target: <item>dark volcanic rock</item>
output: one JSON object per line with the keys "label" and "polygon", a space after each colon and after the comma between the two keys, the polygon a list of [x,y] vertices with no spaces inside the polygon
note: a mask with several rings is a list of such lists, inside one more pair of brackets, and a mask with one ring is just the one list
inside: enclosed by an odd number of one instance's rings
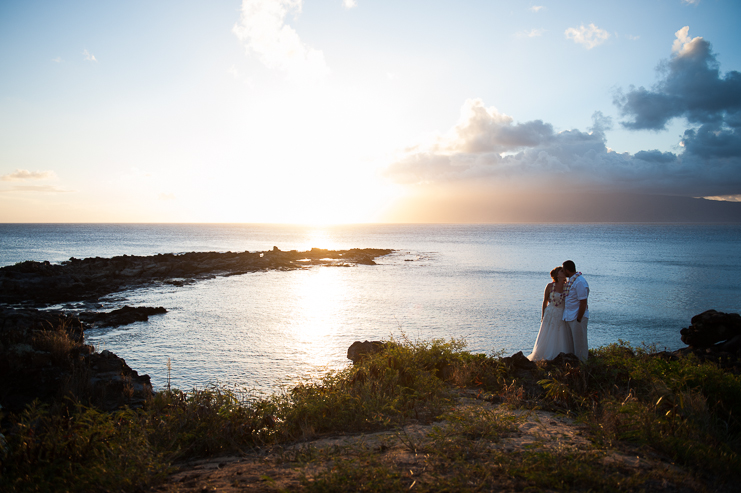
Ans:
{"label": "dark volcanic rock", "polygon": [[152,387],[149,376],[139,374],[128,366],[125,361],[109,351],[95,354],[93,346],[84,344],[84,330],[89,326],[76,317],[59,312],[0,307],[0,405],[7,411],[18,412],[36,399],[48,402],[66,395],[72,395],[82,402],[88,402],[104,410],[111,410],[127,405],[132,407],[141,406],[152,394]]}
{"label": "dark volcanic rock", "polygon": [[682,341],[689,346],[696,348],[708,348],[720,342],[729,341],[729,342],[741,334],[741,315],[734,313],[724,313],[713,310],[709,310],[692,317],[690,326],[680,331]]}
{"label": "dark volcanic rock", "polygon": [[142,321],[147,321],[150,315],[165,314],[168,311],[163,307],[130,307],[126,304],[124,307],[108,312],[83,312],[79,314],[79,319],[84,322],[100,327],[116,327]]}
{"label": "dark volcanic rock", "polygon": [[538,366],[532,361],[530,361],[521,351],[508,357],[502,358],[502,362],[511,367],[524,370],[534,370]]}
{"label": "dark volcanic rock", "polygon": [[28,261],[0,268],[0,303],[54,303],[92,299],[128,288],[155,282],[165,282],[177,285],[184,281],[218,275],[231,275],[270,269],[290,270],[315,265],[373,265],[375,258],[392,253],[387,249],[366,249],[332,250],[314,248],[304,252],[293,251],[285,252],[275,247],[269,252],[194,252],[182,254],[161,254],[150,256],[130,256],[126,255],[108,258],[71,259],[58,265],[47,262]]}
{"label": "dark volcanic rock", "polygon": [[149,375],[139,375],[137,371],[130,368],[123,359],[109,351],[105,350],[100,353],[92,353],[83,358],[83,366],[89,370],[89,378],[83,380],[82,384],[86,386],[91,400],[104,410],[113,410],[125,405],[131,407],[141,407],[153,395],[153,391]]}
{"label": "dark volcanic rock", "polygon": [[580,363],[579,358],[575,354],[571,353],[566,353],[562,352],[555,358],[549,362],[552,365],[560,367],[564,367],[568,364],[572,367],[578,367]]}
{"label": "dark volcanic rock", "polygon": [[359,361],[368,354],[374,354],[383,350],[386,346],[385,342],[377,341],[366,341],[362,342],[356,341],[348,348],[347,357],[355,363]]}
{"label": "dark volcanic rock", "polygon": [[28,338],[31,331],[51,330],[57,327],[63,327],[68,337],[75,342],[84,343],[84,333],[85,325],[76,316],[57,310],[44,311],[32,308],[13,308],[0,305],[0,341],[21,342]]}
{"label": "dark volcanic rock", "polygon": [[678,350],[671,353],[679,357],[694,354],[698,359],[706,361],[713,361],[726,370],[737,372],[741,371],[741,315],[734,313],[725,313],[714,310],[708,310],[691,318],[691,326],[680,330],[681,340],[689,346]]}
{"label": "dark volcanic rock", "polygon": [[730,339],[721,346],[724,351],[730,352],[737,353],[741,352],[741,335],[737,335]]}

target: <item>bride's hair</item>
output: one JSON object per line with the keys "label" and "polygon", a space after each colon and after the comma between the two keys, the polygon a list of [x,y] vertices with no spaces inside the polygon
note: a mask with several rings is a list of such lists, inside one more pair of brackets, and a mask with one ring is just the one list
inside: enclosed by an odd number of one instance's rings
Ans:
{"label": "bride's hair", "polygon": [[550,275],[554,282],[557,282],[558,272],[564,269],[560,266],[559,266],[555,268],[550,272]]}

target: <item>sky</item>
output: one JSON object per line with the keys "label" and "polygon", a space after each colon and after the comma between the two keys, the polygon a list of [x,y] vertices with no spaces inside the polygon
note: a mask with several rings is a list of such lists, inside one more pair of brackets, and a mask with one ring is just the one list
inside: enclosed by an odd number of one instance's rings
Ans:
{"label": "sky", "polygon": [[452,221],[486,221],[511,205],[557,201],[560,195],[626,193],[741,200],[741,46],[738,36],[741,3],[736,0],[513,1],[257,0],[166,1],[44,1],[0,2],[0,222],[161,222],[330,223]]}

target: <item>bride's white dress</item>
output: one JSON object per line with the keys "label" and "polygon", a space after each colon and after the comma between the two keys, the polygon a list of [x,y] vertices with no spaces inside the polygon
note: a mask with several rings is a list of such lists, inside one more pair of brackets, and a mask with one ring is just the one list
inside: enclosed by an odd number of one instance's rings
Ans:
{"label": "bride's white dress", "polygon": [[574,345],[571,331],[567,324],[562,319],[564,308],[564,304],[562,298],[562,293],[557,293],[553,290],[549,296],[549,304],[546,306],[538,335],[532,352],[528,357],[531,361],[544,360],[552,360],[562,352],[567,353],[574,353]]}

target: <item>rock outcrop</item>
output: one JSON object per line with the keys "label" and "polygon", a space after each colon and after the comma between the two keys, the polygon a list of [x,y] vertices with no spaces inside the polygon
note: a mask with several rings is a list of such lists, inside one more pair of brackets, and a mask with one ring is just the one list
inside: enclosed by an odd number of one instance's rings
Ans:
{"label": "rock outcrop", "polygon": [[379,341],[369,341],[367,340],[362,342],[356,341],[348,348],[347,357],[349,359],[354,363],[361,361],[365,356],[377,353],[385,349],[386,343]]}
{"label": "rock outcrop", "polygon": [[697,348],[708,348],[720,344],[719,350],[733,350],[738,349],[741,345],[739,341],[741,338],[741,315],[736,313],[724,313],[713,310],[709,310],[692,317],[690,326],[680,331],[682,341],[689,346]]}
{"label": "rock outcrop", "polygon": [[530,360],[520,351],[511,356],[502,358],[502,362],[509,367],[522,370],[533,370],[538,367],[534,362]]}
{"label": "rock outcrop", "polygon": [[700,359],[718,361],[722,367],[741,367],[741,315],[736,313],[725,313],[714,310],[708,310],[693,317],[689,327],[680,330],[681,340],[689,346],[674,353],[678,355],[693,353]]}
{"label": "rock outcrop", "polygon": [[69,395],[104,410],[113,410],[125,405],[132,407],[141,406],[152,394],[152,386],[148,375],[140,375],[126,364],[125,360],[106,350],[97,354],[92,346],[84,344],[84,332],[88,325],[75,316],[59,312],[48,312],[31,309],[17,309],[2,307],[0,311],[0,405],[7,412],[19,412],[27,405],[36,399],[47,402]]}
{"label": "rock outcrop", "polygon": [[82,259],[73,258],[60,264],[45,262],[28,261],[0,268],[0,303],[57,303],[73,301],[94,300],[102,296],[125,289],[159,282],[177,285],[196,279],[220,275],[233,275],[264,270],[293,270],[315,265],[341,266],[364,265],[375,265],[374,259],[393,252],[387,249],[366,249],[332,250],[314,248],[309,251],[282,251],[275,246],[270,252],[195,252],[180,254],[161,254],[150,256],[132,256],[126,255],[109,258],[98,257]]}
{"label": "rock outcrop", "polygon": [[107,312],[81,312],[77,317],[84,322],[99,327],[116,327],[133,323],[147,321],[149,316],[166,313],[168,311],[163,307],[130,307],[126,305],[121,308]]}

